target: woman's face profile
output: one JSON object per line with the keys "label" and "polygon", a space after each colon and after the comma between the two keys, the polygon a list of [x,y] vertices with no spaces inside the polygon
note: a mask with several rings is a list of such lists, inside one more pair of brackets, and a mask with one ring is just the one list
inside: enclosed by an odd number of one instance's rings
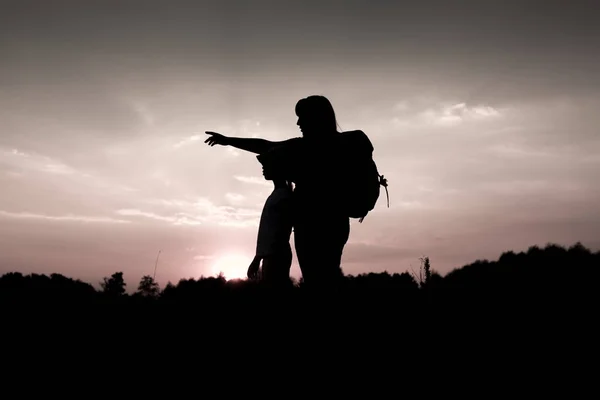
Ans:
{"label": "woman's face profile", "polygon": [[304,137],[312,137],[317,130],[316,124],[308,118],[304,116],[299,116],[297,121],[297,125],[298,125],[301,132]]}

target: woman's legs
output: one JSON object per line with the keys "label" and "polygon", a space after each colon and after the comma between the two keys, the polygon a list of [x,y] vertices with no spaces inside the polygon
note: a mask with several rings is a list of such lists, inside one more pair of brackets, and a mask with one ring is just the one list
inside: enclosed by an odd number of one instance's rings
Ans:
{"label": "woman's legs", "polygon": [[294,231],[294,238],[296,251],[303,279],[307,286],[321,286],[325,288],[335,284],[343,278],[343,272],[341,268],[341,260],[344,247],[349,237],[350,227],[348,217],[339,218],[303,219],[296,224]]}

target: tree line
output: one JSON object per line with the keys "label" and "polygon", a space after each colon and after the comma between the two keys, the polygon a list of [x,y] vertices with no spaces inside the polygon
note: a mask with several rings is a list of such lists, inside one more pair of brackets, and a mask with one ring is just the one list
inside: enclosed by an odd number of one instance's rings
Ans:
{"label": "tree line", "polygon": [[[345,276],[342,287],[336,289],[335,297],[349,301],[355,299],[359,304],[385,301],[388,306],[407,303],[436,304],[441,307],[475,307],[483,301],[487,304],[500,304],[529,303],[543,300],[547,304],[563,303],[576,300],[595,299],[600,269],[600,252],[594,252],[579,243],[567,248],[553,243],[541,248],[534,245],[524,252],[504,252],[496,261],[480,260],[451,271],[443,276],[434,270],[428,257],[421,258],[421,265],[418,271],[398,273],[367,273]],[[123,271],[119,271],[103,279],[98,290],[88,283],[58,274],[36,274],[24,275],[18,272],[7,273],[0,277],[0,301],[8,305],[61,303],[74,305],[91,304],[129,303],[134,304],[188,304],[205,303],[210,299],[218,301],[217,306],[229,300],[255,298],[272,293],[258,282],[243,280],[228,280],[223,276],[182,279],[175,284],[170,282],[163,288],[150,276],[143,276],[134,292],[129,295]],[[301,296],[305,291],[302,279],[293,282],[283,296]]]}

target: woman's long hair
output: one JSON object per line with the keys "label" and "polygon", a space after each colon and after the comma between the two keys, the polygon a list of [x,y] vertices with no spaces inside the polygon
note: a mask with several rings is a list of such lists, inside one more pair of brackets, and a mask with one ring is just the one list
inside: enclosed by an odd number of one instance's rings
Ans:
{"label": "woman's long hair", "polygon": [[319,95],[312,95],[298,101],[295,108],[295,112],[298,117],[310,120],[317,126],[321,127],[326,132],[332,132],[339,133],[341,130],[337,122],[334,109],[330,101],[326,97]]}

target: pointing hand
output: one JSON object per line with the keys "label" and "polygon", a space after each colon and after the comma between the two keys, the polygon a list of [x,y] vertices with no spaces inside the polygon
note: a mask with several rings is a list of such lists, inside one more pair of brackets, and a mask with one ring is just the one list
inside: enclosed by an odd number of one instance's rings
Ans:
{"label": "pointing hand", "polygon": [[209,135],[210,135],[205,141],[209,146],[220,145],[227,146],[228,144],[228,137],[216,132],[206,131],[204,132]]}

